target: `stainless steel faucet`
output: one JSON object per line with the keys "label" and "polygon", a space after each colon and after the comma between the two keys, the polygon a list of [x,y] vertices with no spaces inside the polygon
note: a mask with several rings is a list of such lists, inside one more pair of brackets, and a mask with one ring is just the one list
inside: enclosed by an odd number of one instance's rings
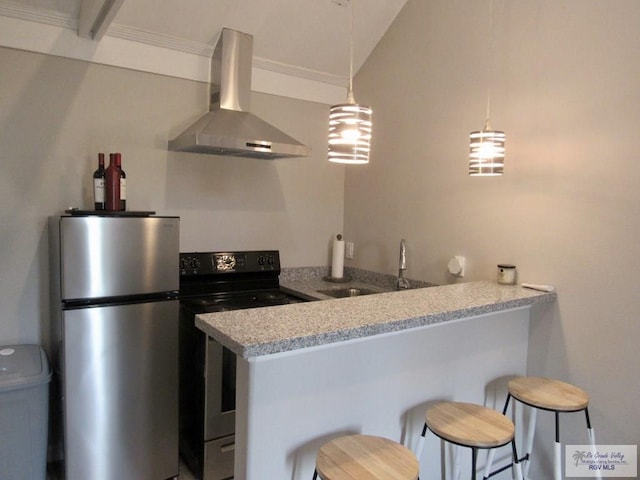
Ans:
{"label": "stainless steel faucet", "polygon": [[406,257],[406,249],[405,240],[401,238],[400,246],[399,267],[399,271],[396,286],[397,291],[398,290],[411,288],[409,282],[404,276],[404,272],[407,268]]}

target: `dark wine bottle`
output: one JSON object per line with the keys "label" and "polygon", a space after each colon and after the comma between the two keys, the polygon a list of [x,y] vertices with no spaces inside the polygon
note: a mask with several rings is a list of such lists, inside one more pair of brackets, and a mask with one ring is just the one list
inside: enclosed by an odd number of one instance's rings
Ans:
{"label": "dark wine bottle", "polygon": [[105,210],[105,182],[106,174],[104,164],[104,153],[98,153],[98,168],[93,172],[93,177],[94,210]]}
{"label": "dark wine bottle", "polygon": [[110,158],[109,165],[106,169],[105,174],[105,192],[106,210],[112,211],[116,211],[120,210],[120,172],[116,164],[116,154],[111,153],[109,156]]}
{"label": "dark wine bottle", "polygon": [[120,174],[120,210],[125,211],[126,209],[126,202],[127,198],[126,191],[126,174],[122,168],[121,153],[116,153],[116,166],[118,167]]}

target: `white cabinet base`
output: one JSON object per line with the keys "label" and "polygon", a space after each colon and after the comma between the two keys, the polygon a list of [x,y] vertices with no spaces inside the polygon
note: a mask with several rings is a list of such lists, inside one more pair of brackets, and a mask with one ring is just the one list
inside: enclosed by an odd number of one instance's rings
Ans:
{"label": "white cabinet base", "polygon": [[[362,433],[386,436],[415,450],[422,427],[426,405],[442,400],[475,402],[501,410],[506,396],[506,382],[509,376],[526,374],[530,308],[526,307],[349,341],[249,359],[238,359],[235,478],[250,480],[276,479],[307,480],[311,478],[317,450],[326,440],[348,433]],[[441,445],[436,436],[428,435],[421,463],[421,480],[440,479]],[[470,467],[470,452],[466,449],[461,452],[461,468],[465,478]],[[502,465],[511,453],[508,447],[496,453],[495,465]],[[505,471],[493,479],[511,479],[511,471]],[[480,453],[478,467],[480,473],[487,455]],[[447,451],[445,465],[454,456]]]}

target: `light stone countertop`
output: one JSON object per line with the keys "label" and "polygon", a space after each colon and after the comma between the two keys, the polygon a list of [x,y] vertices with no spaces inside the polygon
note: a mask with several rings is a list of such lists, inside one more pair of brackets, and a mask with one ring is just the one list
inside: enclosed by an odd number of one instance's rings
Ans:
{"label": "light stone countertop", "polygon": [[[251,309],[196,315],[196,326],[238,355],[247,359],[278,353],[409,329],[474,316],[556,301],[556,294],[527,289],[516,285],[510,286],[487,281],[478,281],[361,296]],[[296,282],[282,285],[291,288]]]}

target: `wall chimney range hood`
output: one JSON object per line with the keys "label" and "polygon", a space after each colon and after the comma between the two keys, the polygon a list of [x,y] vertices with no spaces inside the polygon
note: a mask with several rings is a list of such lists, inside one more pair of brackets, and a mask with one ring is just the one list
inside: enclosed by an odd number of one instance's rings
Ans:
{"label": "wall chimney range hood", "polygon": [[311,149],[250,112],[253,36],[224,27],[216,46],[211,63],[210,100],[210,110],[189,128],[168,143],[169,150],[174,151],[254,158],[271,159],[287,157],[304,157],[310,154]]}

